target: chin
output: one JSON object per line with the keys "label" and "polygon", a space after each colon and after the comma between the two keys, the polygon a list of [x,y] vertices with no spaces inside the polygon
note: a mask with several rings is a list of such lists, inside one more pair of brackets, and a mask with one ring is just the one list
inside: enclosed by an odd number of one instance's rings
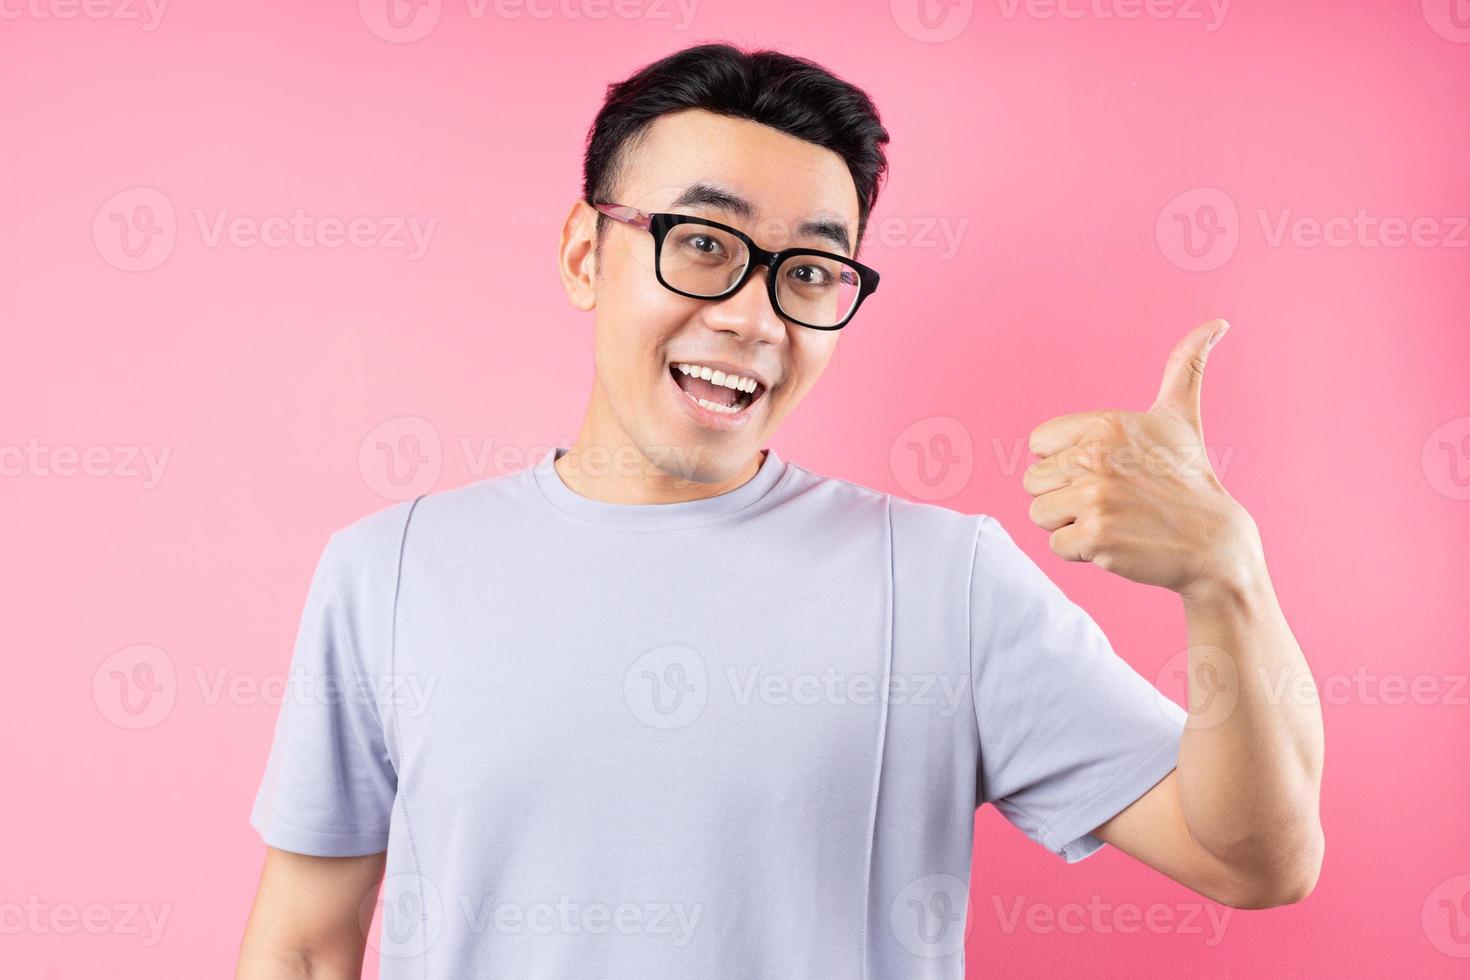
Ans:
{"label": "chin", "polygon": [[746,466],[751,456],[759,451],[760,445],[751,438],[754,433],[743,433],[732,438],[729,434],[717,434],[677,419],[658,438],[642,443],[643,454],[660,469],[671,476],[697,483],[717,483],[732,478]]}

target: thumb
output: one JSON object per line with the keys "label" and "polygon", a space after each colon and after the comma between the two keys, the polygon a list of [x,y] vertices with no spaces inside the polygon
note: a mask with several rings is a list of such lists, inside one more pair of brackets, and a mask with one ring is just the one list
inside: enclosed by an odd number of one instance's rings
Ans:
{"label": "thumb", "polygon": [[1198,430],[1202,430],[1200,400],[1204,369],[1209,352],[1230,327],[1224,319],[1214,319],[1196,327],[1177,343],[1169,356],[1158,393],[1150,411],[1169,411],[1192,422]]}

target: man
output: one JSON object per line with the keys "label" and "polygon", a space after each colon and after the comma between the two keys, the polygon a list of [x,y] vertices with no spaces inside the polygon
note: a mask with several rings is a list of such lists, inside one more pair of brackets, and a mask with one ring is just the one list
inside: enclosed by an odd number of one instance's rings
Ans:
{"label": "man", "polygon": [[595,380],[578,438],[526,470],[386,508],[331,535],[310,590],[292,666],[320,694],[287,699],[251,821],[270,847],[240,959],[240,977],[357,977],[381,880],[383,977],[960,978],[975,808],[989,801],[1026,835],[1071,863],[1109,843],[1205,896],[1240,909],[1294,903],[1313,888],[1323,848],[1317,813],[1323,737],[1315,706],[1271,703],[1269,690],[1308,669],[1274,599],[1254,523],[1189,449],[1202,448],[1198,399],[1205,354],[1224,324],[1207,323],[1180,341],[1150,412],[1066,415],[1036,429],[1025,484],[1057,554],[1179,592],[1188,611],[1192,716],[1160,695],[1114,653],[1095,622],[1055,587],[993,518],[915,503],[808,471],[766,446],[811,389],[879,279],[854,253],[878,192],[887,136],[868,97],[806,60],[709,44],[676,53],[612,87],[588,138],[584,193],[563,224],[559,270],[572,304],[595,315]]}

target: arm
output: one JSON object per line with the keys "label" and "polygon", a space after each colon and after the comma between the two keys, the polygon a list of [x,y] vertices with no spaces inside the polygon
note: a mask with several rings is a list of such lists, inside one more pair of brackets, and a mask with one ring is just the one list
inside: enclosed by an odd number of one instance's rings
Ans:
{"label": "arm", "polygon": [[1299,901],[1314,888],[1325,847],[1318,814],[1323,748],[1322,718],[1307,664],[1265,579],[1207,602],[1186,601],[1190,655],[1189,684],[1190,722],[1182,737],[1177,770],[1094,833],[1103,840],[1215,900],[1239,908],[1262,908]]}
{"label": "arm", "polygon": [[1054,418],[1032,432],[1031,448],[1040,458],[1025,474],[1033,521],[1051,532],[1051,550],[1069,560],[1090,562],[1132,580],[1169,588],[1182,596],[1188,624],[1190,714],[1175,771],[1094,832],[1098,837],[1205,896],[1235,907],[1259,908],[1295,902],[1312,891],[1325,847],[1318,814],[1323,753],[1322,718],[1309,668],[1274,594],[1254,520],[1225,490],[1207,462],[1199,413],[1200,386],[1208,350],[1224,331],[1223,321],[1212,321],[1194,330],[1173,350],[1155,405],[1146,413],[1096,412]]}
{"label": "arm", "polygon": [[263,871],[240,950],[236,980],[341,980],[361,977],[366,933],[385,865],[385,853],[354,857],[316,857],[268,847]]}

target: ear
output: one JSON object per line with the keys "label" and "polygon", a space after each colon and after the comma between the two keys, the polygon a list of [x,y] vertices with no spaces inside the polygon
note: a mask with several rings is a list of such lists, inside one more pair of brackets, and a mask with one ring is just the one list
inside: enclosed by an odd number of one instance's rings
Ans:
{"label": "ear", "polygon": [[595,244],[597,211],[579,199],[574,202],[562,228],[558,256],[559,272],[569,299],[574,307],[583,311],[590,311],[596,306],[596,271],[594,250]]}

